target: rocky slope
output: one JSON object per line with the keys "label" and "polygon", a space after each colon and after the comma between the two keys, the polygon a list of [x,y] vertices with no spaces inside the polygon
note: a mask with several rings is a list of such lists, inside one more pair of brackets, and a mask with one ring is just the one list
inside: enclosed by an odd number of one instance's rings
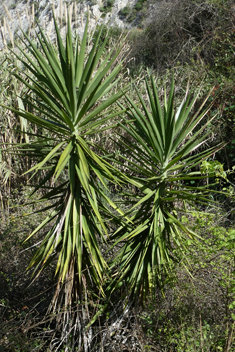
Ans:
{"label": "rocky slope", "polygon": [[[65,0],[35,0],[22,1],[14,0],[4,0],[0,2],[0,18],[1,22],[0,31],[0,49],[3,49],[6,43],[12,42],[13,43],[15,35],[20,32],[20,27],[24,31],[32,33],[35,27],[36,21],[46,30],[48,35],[51,35],[53,26],[52,25],[52,14],[53,8],[59,22],[62,26],[66,24],[67,12],[69,12],[73,27],[77,30],[78,34],[81,34],[83,30],[85,20],[88,12],[90,17],[90,25],[93,26],[97,23],[103,22],[112,26],[117,26],[123,28],[131,26],[130,22],[125,22],[125,13],[127,12],[132,13],[138,6],[137,1],[142,7],[142,3],[146,0],[81,0],[75,1]],[[120,16],[120,10],[124,10],[124,16]]]}

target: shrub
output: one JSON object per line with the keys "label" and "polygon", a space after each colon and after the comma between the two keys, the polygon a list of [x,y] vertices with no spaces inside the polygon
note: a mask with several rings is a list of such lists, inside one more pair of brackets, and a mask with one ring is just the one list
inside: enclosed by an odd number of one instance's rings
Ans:
{"label": "shrub", "polygon": [[114,4],[115,0],[107,0],[107,5],[108,7],[112,7]]}
{"label": "shrub", "polygon": [[[163,70],[167,67],[173,67],[178,61],[182,64],[189,63],[191,59],[202,60],[212,65],[214,64],[214,58],[215,49],[211,46],[214,36],[214,30],[221,29],[227,26],[227,30],[233,28],[234,17],[231,11],[231,4],[224,5],[223,7],[217,2],[212,3],[209,1],[202,2],[198,0],[194,1],[188,0],[179,0],[168,2],[161,0],[156,4],[152,3],[151,15],[145,22],[143,32],[133,38],[131,55],[135,57],[136,61],[145,65],[154,67],[159,71]],[[143,3],[137,2],[136,6],[139,8]]]}
{"label": "shrub", "polygon": [[118,15],[121,17],[126,17],[130,14],[131,10],[132,9],[128,6],[125,6],[124,8],[119,11]]}

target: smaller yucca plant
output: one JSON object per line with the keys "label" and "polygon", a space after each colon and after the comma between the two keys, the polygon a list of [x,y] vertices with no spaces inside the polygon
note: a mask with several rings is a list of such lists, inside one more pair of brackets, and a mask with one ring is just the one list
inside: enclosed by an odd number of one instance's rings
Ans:
{"label": "smaller yucca plant", "polygon": [[165,279],[169,278],[171,266],[175,258],[174,250],[180,251],[181,259],[185,259],[184,237],[194,239],[196,235],[181,220],[183,215],[187,215],[197,204],[208,205],[208,187],[199,185],[199,180],[203,178],[199,167],[200,163],[221,148],[223,144],[207,149],[205,145],[208,133],[207,128],[209,121],[205,120],[211,105],[203,111],[202,109],[207,99],[203,103],[201,107],[194,113],[194,108],[197,96],[192,98],[188,93],[176,110],[174,106],[174,81],[172,80],[168,100],[165,92],[163,109],[161,106],[153,76],[150,82],[146,79],[146,93],[149,101],[145,102],[138,89],[136,89],[137,103],[126,96],[128,107],[126,117],[121,125],[126,132],[125,137],[121,136],[120,148],[125,150],[124,158],[129,168],[130,182],[139,190],[135,196],[135,204],[129,212],[131,220],[117,231],[112,237],[116,241],[114,246],[121,242],[123,245],[113,262],[113,267],[117,269],[116,276],[113,284],[115,288],[123,283],[131,294],[144,298],[149,291],[153,292],[156,287],[162,288]]}

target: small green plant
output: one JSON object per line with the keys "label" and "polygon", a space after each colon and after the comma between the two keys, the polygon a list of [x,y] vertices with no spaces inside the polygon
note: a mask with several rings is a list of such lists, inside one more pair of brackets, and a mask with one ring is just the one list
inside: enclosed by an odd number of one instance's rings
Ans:
{"label": "small green plant", "polygon": [[140,24],[143,16],[141,16],[140,11],[143,12],[142,10],[146,8],[143,6],[144,2],[139,0],[132,9],[130,6],[126,6],[119,11],[118,14],[121,19],[125,19],[129,23],[134,21],[134,20],[138,18],[139,26]]}
{"label": "small green plant", "polygon": [[128,6],[126,6],[118,12],[118,15],[121,17],[126,17],[130,14],[131,10],[132,9]]}
{"label": "small green plant", "polygon": [[137,11],[140,11],[141,10],[143,5],[141,1],[137,1],[137,2],[134,7]]}
{"label": "small green plant", "polygon": [[107,5],[108,7],[112,7],[114,4],[115,0],[107,0]]}
{"label": "small green plant", "polygon": [[98,9],[102,12],[104,13],[101,15],[104,15],[109,12],[110,12],[113,5],[115,1],[116,0],[107,0],[104,6],[103,6]]}

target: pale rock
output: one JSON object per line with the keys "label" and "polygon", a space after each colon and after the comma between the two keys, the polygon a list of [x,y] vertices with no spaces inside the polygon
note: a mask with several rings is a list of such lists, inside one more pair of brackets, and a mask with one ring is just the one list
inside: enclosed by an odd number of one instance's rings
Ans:
{"label": "pale rock", "polygon": [[[5,42],[10,42],[16,34],[20,35],[21,31],[20,28],[22,25],[22,30],[25,32],[29,31],[32,34],[36,25],[32,17],[32,6],[30,6],[29,1],[19,1],[15,0],[2,1],[0,0],[0,15],[3,19],[0,23],[0,50],[4,50]],[[88,10],[90,14],[90,20],[89,24],[92,28],[97,24],[105,23],[106,25],[113,26],[117,26],[121,28],[130,28],[131,26],[120,19],[118,15],[119,11],[126,6],[132,7],[136,2],[136,0],[116,0],[110,10],[104,18],[101,17],[102,13],[99,8],[105,5],[103,0],[97,0],[95,4],[89,7],[90,1],[85,0],[79,3],[76,2],[76,16],[74,13],[74,2],[73,5],[73,12],[72,16],[76,18],[77,24],[75,29],[77,34],[81,36],[83,32],[86,19],[86,14]],[[38,10],[35,6],[35,12],[37,15],[37,20],[41,27],[45,29],[47,35],[51,38],[53,38],[53,27],[52,8],[55,7],[55,13],[57,20],[65,16],[66,9],[65,8],[65,1],[57,0],[37,0],[38,6]],[[4,5],[9,9],[6,12]],[[11,6],[15,4],[17,5],[13,8]],[[68,4],[71,4],[71,1],[67,1]],[[65,32],[65,27],[61,32]]]}

